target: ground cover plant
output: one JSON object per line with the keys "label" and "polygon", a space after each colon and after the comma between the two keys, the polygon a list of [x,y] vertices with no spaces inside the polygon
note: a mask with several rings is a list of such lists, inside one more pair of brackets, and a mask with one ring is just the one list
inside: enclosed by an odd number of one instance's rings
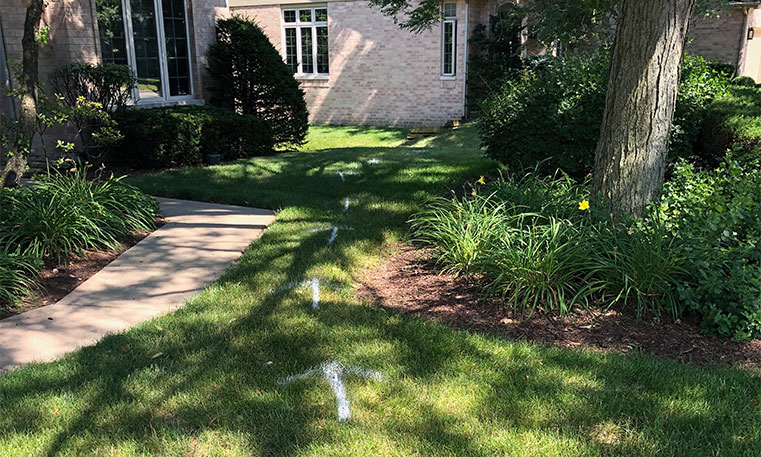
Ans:
{"label": "ground cover plant", "polygon": [[66,171],[52,171],[50,175],[39,176],[31,186],[1,190],[0,195],[0,287],[0,306],[12,305],[20,298],[26,296],[36,285],[34,277],[44,260],[55,265],[93,249],[113,249],[133,231],[146,231],[154,228],[158,214],[158,206],[155,200],[127,183],[121,178],[104,177],[99,175],[94,179],[88,179],[86,167],[75,167]]}
{"label": "ground cover plant", "polygon": [[[133,178],[131,182],[150,194],[278,209],[278,220],[217,282],[178,311],[50,363],[30,366],[0,377],[0,455],[228,455],[355,456],[359,455],[708,456],[753,456],[761,444],[761,384],[757,373],[732,369],[700,369],[638,355],[624,356],[544,347],[458,331],[364,305],[352,289],[363,273],[408,236],[407,220],[429,200],[494,169],[495,164],[481,158],[472,128],[448,132],[422,143],[407,143],[405,130],[313,127],[305,150],[214,167],[186,169]],[[286,386],[277,382],[332,360],[382,373],[380,382],[350,375],[345,380],[353,419],[338,423],[335,398],[328,383],[319,379],[299,379]],[[313,312],[311,287],[288,290],[283,285],[316,277],[332,284],[322,289],[319,309]],[[318,229],[342,226],[333,244],[326,244],[331,232]]]}

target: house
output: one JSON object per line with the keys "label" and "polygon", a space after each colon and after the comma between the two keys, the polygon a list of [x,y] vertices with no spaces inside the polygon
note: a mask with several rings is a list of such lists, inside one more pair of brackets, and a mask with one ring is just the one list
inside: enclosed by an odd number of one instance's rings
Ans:
{"label": "house", "polygon": [[[469,35],[477,24],[486,24],[510,0],[444,0],[441,23],[417,35],[399,28],[393,19],[368,6],[367,0],[49,0],[43,20],[50,28],[50,42],[39,50],[41,81],[46,82],[52,69],[69,61],[110,62],[130,65],[138,76],[139,83],[133,98],[138,106],[202,103],[208,98],[209,77],[205,69],[207,48],[215,41],[215,19],[237,14],[253,18],[263,29],[303,85],[312,123],[393,125],[400,126],[438,126],[465,116],[466,76],[468,71]],[[695,53],[737,65],[739,74],[761,79],[761,35],[754,37],[761,24],[760,1],[735,1],[720,16],[695,19],[688,47]],[[26,0],[2,0],[0,7],[0,79],[7,79],[8,61],[19,60]],[[0,110],[10,112],[10,100],[0,93]],[[525,46],[533,52],[542,52],[524,36]]]}

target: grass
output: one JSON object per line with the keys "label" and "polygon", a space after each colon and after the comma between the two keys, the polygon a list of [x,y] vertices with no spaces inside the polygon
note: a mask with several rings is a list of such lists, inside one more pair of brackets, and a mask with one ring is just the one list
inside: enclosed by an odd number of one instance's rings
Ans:
{"label": "grass", "polygon": [[[149,322],[52,363],[29,366],[0,377],[0,456],[275,456],[757,456],[761,445],[761,375],[733,369],[702,369],[637,355],[609,355],[549,348],[463,332],[367,306],[360,302],[351,286],[362,281],[364,268],[375,263],[408,234],[407,218],[429,199],[495,167],[479,157],[470,128],[415,144],[405,143],[405,131],[392,129],[314,128],[305,151],[210,168],[180,170],[135,178],[132,182],[152,194],[279,209],[277,222],[216,283],[173,314]],[[334,395],[325,381],[302,380],[285,387],[276,381],[331,360],[382,372],[382,382],[347,376],[346,386],[351,402],[352,421],[338,423]],[[285,283],[315,276],[335,283],[335,290],[323,289],[320,310],[312,312],[309,287],[272,293]],[[356,230],[340,232],[333,246],[325,245],[329,233],[308,230],[332,225],[349,226]],[[348,213],[341,211],[346,196],[352,201]],[[351,171],[343,184],[336,172]]]}

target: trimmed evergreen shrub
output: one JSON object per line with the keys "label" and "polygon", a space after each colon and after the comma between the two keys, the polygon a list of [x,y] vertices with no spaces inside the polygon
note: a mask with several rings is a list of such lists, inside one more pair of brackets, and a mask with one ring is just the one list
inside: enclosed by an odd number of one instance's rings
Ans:
{"label": "trimmed evergreen shrub", "polygon": [[[530,69],[518,79],[507,79],[499,92],[492,95],[484,102],[479,125],[487,155],[515,169],[536,169],[549,175],[559,169],[578,179],[591,171],[604,109],[609,65],[608,49],[603,49],[591,54],[580,54],[565,59],[551,58],[535,70]],[[672,128],[671,158],[693,156],[693,147],[698,138],[708,104],[716,97],[725,93],[729,77],[713,67],[702,58],[686,56],[679,88],[677,105]]]}
{"label": "trimmed evergreen shrub", "polygon": [[754,87],[732,86],[726,96],[718,98],[710,104],[705,115],[705,121],[700,140],[698,151],[702,160],[707,164],[714,165],[720,162],[726,151],[732,149],[737,160],[744,162],[761,159],[761,88]]}
{"label": "trimmed evergreen shrub", "polygon": [[241,115],[225,109],[208,106],[181,106],[149,109],[130,109],[116,114],[116,119],[125,138],[112,155],[112,161],[123,163],[139,168],[164,168],[203,165],[207,154],[220,154],[223,160],[228,160],[273,154],[273,132],[269,122],[251,115]]}
{"label": "trimmed evergreen shrub", "polygon": [[308,114],[303,91],[294,77],[291,69],[284,63],[280,52],[276,50],[262,30],[253,21],[236,16],[231,18],[217,21],[217,42],[211,46],[208,56],[208,66],[215,83],[212,89],[214,95],[211,100],[211,104],[244,114],[253,114],[270,122],[274,132],[274,141],[279,146],[298,146],[304,143],[308,128]]}

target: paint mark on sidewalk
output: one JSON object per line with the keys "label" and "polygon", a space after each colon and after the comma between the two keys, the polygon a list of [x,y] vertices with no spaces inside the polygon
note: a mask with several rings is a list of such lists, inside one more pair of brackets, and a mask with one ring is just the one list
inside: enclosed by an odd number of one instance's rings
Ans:
{"label": "paint mark on sidewalk", "polygon": [[349,400],[344,383],[344,379],[345,375],[350,373],[367,379],[371,379],[377,381],[382,381],[382,376],[380,372],[375,371],[352,366],[345,366],[341,362],[333,361],[328,362],[323,362],[320,366],[309,369],[303,373],[296,375],[292,375],[277,381],[278,385],[286,386],[296,381],[316,377],[320,375],[328,382],[336,397],[338,420],[342,422],[348,421],[351,417]]}

